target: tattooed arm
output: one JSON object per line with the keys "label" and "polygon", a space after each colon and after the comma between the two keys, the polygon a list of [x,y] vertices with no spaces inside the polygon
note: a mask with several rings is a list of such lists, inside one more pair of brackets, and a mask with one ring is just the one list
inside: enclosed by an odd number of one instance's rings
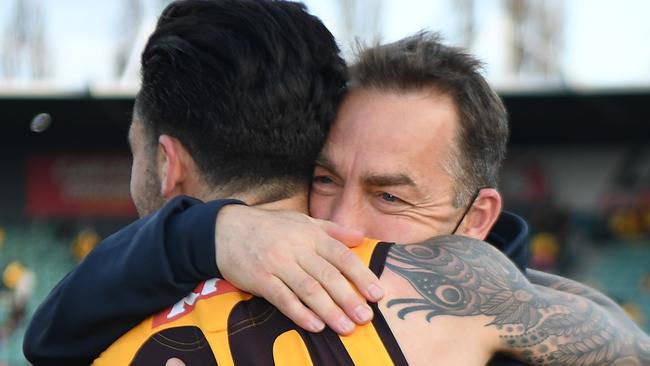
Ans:
{"label": "tattooed arm", "polygon": [[643,333],[641,329],[634,323],[620,306],[614,301],[602,293],[588,286],[564,277],[531,269],[527,269],[527,277],[532,284],[550,288],[555,290],[580,296],[588,299],[599,305],[619,319],[619,327],[624,327],[633,333]]}
{"label": "tattooed arm", "polygon": [[431,323],[442,319],[455,319],[459,322],[466,322],[467,318],[478,320],[491,336],[486,346],[495,351],[505,352],[526,363],[537,365],[650,365],[650,338],[641,332],[633,332],[627,327],[621,326],[617,317],[595,302],[584,297],[550,288],[531,284],[506,257],[491,246],[481,241],[457,236],[446,236],[432,239],[421,244],[405,245],[394,245],[389,252],[385,267],[409,283],[418,295],[412,298],[392,297],[386,304],[388,312],[395,311],[400,319],[419,317]]}

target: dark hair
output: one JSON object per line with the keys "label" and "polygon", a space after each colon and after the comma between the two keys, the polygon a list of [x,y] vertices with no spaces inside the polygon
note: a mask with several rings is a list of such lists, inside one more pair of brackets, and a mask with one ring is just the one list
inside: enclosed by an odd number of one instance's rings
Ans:
{"label": "dark hair", "polygon": [[480,74],[481,63],[460,49],[443,45],[436,33],[423,31],[394,43],[363,49],[359,54],[357,62],[350,68],[350,85],[399,92],[432,90],[446,94],[453,98],[459,113],[460,124],[448,163],[448,170],[456,182],[456,192],[455,206],[460,207],[479,189],[485,187],[496,188],[500,167],[505,156],[508,133],[507,113],[500,99]]}
{"label": "dark hair", "polygon": [[142,86],[136,98],[135,111],[143,122],[150,144],[155,144],[160,133],[176,137],[189,151],[207,184],[225,187],[233,193],[245,191],[268,183],[296,188],[292,183],[308,183],[311,177],[314,161],[323,144],[345,89],[347,71],[334,38],[319,19],[307,13],[303,4],[285,1],[225,0],[185,0],[174,2],[163,11],[142,55]]}

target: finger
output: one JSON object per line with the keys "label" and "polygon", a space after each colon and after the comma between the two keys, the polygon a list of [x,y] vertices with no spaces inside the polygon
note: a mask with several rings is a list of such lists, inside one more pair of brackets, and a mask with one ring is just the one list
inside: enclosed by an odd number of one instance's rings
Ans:
{"label": "finger", "polygon": [[312,219],[313,222],[317,224],[331,237],[350,247],[355,247],[360,245],[363,243],[364,237],[363,233],[357,230],[346,228],[335,223],[329,221],[316,219]]}
{"label": "finger", "polygon": [[318,253],[327,261],[339,270],[359,291],[364,296],[370,301],[374,302],[378,301],[385,295],[378,277],[348,248],[335,241],[328,242],[321,240],[316,243]]}
{"label": "finger", "polygon": [[177,358],[170,358],[170,359],[166,361],[165,366],[186,366],[184,362],[181,360]]}
{"label": "finger", "polygon": [[344,335],[350,334],[355,329],[355,324],[333,300],[318,281],[298,266],[292,266],[284,269],[278,276],[295,294],[310,309],[331,328],[339,334]]}
{"label": "finger", "polygon": [[322,258],[316,255],[310,255],[299,259],[302,267],[306,272],[319,282],[338,307],[339,307],[352,319],[359,324],[364,324],[368,322],[372,319],[373,315],[372,309],[368,305],[365,298],[358,293],[344,276],[331,264]]}
{"label": "finger", "polygon": [[325,325],[321,319],[312,311],[303,304],[289,287],[281,280],[274,276],[270,276],[262,292],[255,294],[264,298],[277,308],[282,313],[303,329],[316,333],[322,331]]}

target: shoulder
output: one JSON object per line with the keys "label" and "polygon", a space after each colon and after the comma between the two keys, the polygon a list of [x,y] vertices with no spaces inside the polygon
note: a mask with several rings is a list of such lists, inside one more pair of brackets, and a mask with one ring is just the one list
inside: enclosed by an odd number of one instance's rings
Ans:
{"label": "shoulder", "polygon": [[186,345],[193,344],[187,340],[194,337],[194,344],[204,343],[201,336],[212,344],[223,342],[224,334],[227,334],[229,317],[234,307],[243,301],[250,299],[252,295],[241,291],[225,280],[215,278],[199,283],[193,291],[170,307],[146,319],[119,338],[95,360],[95,365],[101,365],[132,364],[136,358],[140,360],[147,360],[162,349],[170,348],[169,344]]}
{"label": "shoulder", "polygon": [[402,245],[395,245],[390,248],[387,259],[387,267],[402,268],[406,265],[413,269],[421,269],[435,271],[442,270],[444,274],[449,270],[457,271],[468,270],[487,270],[496,265],[501,269],[515,275],[520,273],[511,261],[502,253],[487,242],[463,236],[450,235],[435,237],[419,243]]}
{"label": "shoulder", "polygon": [[542,295],[504,255],[489,244],[479,240],[460,236],[441,236],[416,244],[392,246],[388,254],[386,268],[406,281],[411,286],[404,286],[405,291],[414,290],[415,297],[409,298],[395,299],[388,302],[386,306],[399,308],[398,317],[403,318],[413,312],[424,313],[427,321],[443,315],[459,317],[479,317],[485,326],[503,326],[507,324],[521,324],[526,328],[532,327],[539,321],[541,314],[538,310],[546,304]]}
{"label": "shoulder", "polygon": [[[513,319],[504,319],[517,311],[507,299],[512,298],[515,288],[533,297],[532,292],[527,292],[526,280],[509,260],[491,245],[479,240],[457,236],[444,236],[430,239],[420,243],[404,245],[397,244],[390,247],[387,255],[386,268],[381,278],[388,288],[386,299],[382,303],[382,311],[406,355],[412,360],[423,352],[441,362],[449,364],[484,364],[500,346],[499,337],[499,325],[513,323]],[[427,350],[413,349],[409,343],[426,338]],[[430,350],[437,350],[429,355]]]}

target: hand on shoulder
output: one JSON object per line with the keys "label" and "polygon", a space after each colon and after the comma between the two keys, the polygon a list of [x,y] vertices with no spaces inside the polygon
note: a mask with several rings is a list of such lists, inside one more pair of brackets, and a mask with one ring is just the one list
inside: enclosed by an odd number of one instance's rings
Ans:
{"label": "hand on shoulder", "polygon": [[322,331],[325,323],[340,334],[350,334],[354,329],[355,323],[362,324],[372,320],[372,312],[365,300],[378,301],[383,295],[378,278],[347,248],[361,244],[364,238],[359,232],[346,229],[330,222],[311,218],[306,215],[290,211],[274,211],[238,205],[232,205],[222,209],[217,218],[215,239],[217,264],[224,278],[240,289],[265,298],[287,316],[303,328],[315,332]]}

